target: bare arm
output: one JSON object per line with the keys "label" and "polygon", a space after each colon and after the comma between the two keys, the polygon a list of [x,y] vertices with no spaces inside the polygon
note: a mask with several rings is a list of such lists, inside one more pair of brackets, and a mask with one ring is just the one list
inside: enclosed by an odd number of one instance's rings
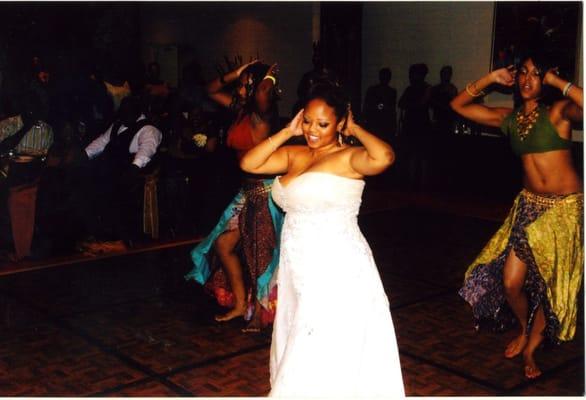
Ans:
{"label": "bare arm", "polygon": [[511,108],[490,107],[483,105],[473,103],[474,99],[480,96],[484,89],[494,83],[500,84],[506,86],[512,86],[515,82],[514,77],[514,73],[511,69],[503,68],[491,72],[478,80],[468,85],[465,90],[461,91],[449,104],[455,112],[464,117],[477,123],[489,126],[499,127],[506,116],[512,112]]}
{"label": "bare arm", "polygon": [[238,68],[223,75],[213,80],[206,85],[206,91],[209,97],[216,102],[221,105],[225,107],[229,107],[232,102],[232,97],[229,93],[222,92],[222,89],[229,84],[237,80],[245,69],[249,66],[253,64],[258,62],[258,60],[254,60],[254,61],[244,64]]}
{"label": "bare arm", "polygon": [[[583,89],[576,85],[571,84],[566,93],[567,99],[565,99],[560,102],[561,110],[561,118],[570,122],[579,122],[583,120]],[[563,92],[569,82],[559,77],[555,72],[550,70],[544,75],[543,83],[556,88]]]}
{"label": "bare arm", "polygon": [[240,161],[240,166],[243,171],[256,174],[275,174],[287,172],[289,164],[289,147],[280,147],[293,136],[302,135],[301,126],[303,111],[301,109],[288,126],[274,135],[267,138],[246,153]]}
{"label": "bare arm", "polygon": [[350,166],[355,172],[363,176],[374,175],[381,173],[391,165],[395,159],[395,153],[390,145],[364,129],[354,122],[352,113],[349,109],[347,120],[347,127],[343,133],[348,136],[351,135],[355,137],[361,142],[364,147],[356,148],[350,158]]}

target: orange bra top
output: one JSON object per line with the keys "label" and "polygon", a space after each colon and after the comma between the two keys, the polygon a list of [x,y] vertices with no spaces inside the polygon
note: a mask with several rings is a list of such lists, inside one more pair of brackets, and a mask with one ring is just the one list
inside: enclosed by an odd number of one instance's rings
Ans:
{"label": "orange bra top", "polygon": [[235,149],[237,152],[238,161],[242,158],[247,151],[254,147],[254,145],[252,134],[252,129],[250,115],[246,115],[232,125],[229,129],[227,139],[227,143],[228,147]]}

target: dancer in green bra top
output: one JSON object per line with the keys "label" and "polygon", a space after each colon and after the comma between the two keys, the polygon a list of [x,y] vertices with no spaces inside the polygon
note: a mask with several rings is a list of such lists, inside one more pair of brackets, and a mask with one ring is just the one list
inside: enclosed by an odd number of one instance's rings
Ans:
{"label": "dancer in green bra top", "polygon": [[543,153],[558,150],[569,150],[572,146],[572,140],[561,137],[556,128],[552,123],[549,117],[548,109],[543,105],[538,105],[535,111],[537,115],[534,126],[530,129],[538,134],[527,135],[525,138],[519,134],[519,130],[516,121],[517,115],[524,112],[522,106],[512,112],[506,117],[501,125],[501,130],[509,136],[511,148],[517,156],[521,156],[532,153]]}
{"label": "dancer in green bra top", "polygon": [[[505,348],[504,356],[509,359],[523,354],[525,376],[530,379],[542,375],[533,355],[544,339],[554,342],[572,340],[576,331],[577,297],[582,283],[583,267],[583,204],[582,183],[574,168],[571,155],[571,124],[583,119],[583,89],[559,77],[557,68],[552,68],[541,55],[533,54],[524,58],[519,66],[499,69],[469,84],[451,103],[452,108],[462,116],[481,124],[500,128],[510,139],[512,150],[521,158],[524,175],[524,188],[518,196],[507,219],[466,272],[464,284],[459,293],[471,305],[477,326],[488,321],[495,327],[503,330],[516,320],[520,327],[519,335]],[[490,107],[473,103],[474,98],[485,95],[484,89],[494,84],[516,87],[522,103],[518,109]],[[562,94],[563,98],[546,105],[547,92]]]}

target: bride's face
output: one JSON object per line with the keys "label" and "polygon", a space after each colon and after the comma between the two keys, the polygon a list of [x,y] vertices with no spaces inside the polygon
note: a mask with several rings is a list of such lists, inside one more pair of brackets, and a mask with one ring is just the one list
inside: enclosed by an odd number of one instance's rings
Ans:
{"label": "bride's face", "polygon": [[311,148],[317,148],[336,143],[337,126],[338,122],[333,108],[329,106],[326,102],[320,99],[313,99],[305,106],[302,123],[302,130],[308,145]]}

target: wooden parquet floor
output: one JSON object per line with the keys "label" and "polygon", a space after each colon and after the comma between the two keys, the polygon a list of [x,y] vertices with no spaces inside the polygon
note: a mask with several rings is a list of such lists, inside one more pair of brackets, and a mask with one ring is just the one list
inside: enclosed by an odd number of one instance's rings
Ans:
{"label": "wooden parquet floor", "polygon": [[[213,314],[219,311],[213,300],[192,282],[186,282],[182,276],[190,269],[189,244],[59,267],[3,276],[0,280],[0,396],[34,396],[245,397],[265,396],[270,389],[268,365],[271,330],[255,334],[241,334],[242,322],[214,323]],[[407,206],[373,211],[360,217],[361,228],[371,245],[390,301],[399,346],[406,393],[415,396],[584,396],[584,327],[582,302],[578,332],[574,341],[541,351],[538,358],[545,372],[541,378],[531,382],[522,377],[522,359],[504,360],[502,350],[515,331],[500,334],[473,331],[469,306],[456,295],[467,265],[498,226],[498,221],[449,213],[444,210]]]}

